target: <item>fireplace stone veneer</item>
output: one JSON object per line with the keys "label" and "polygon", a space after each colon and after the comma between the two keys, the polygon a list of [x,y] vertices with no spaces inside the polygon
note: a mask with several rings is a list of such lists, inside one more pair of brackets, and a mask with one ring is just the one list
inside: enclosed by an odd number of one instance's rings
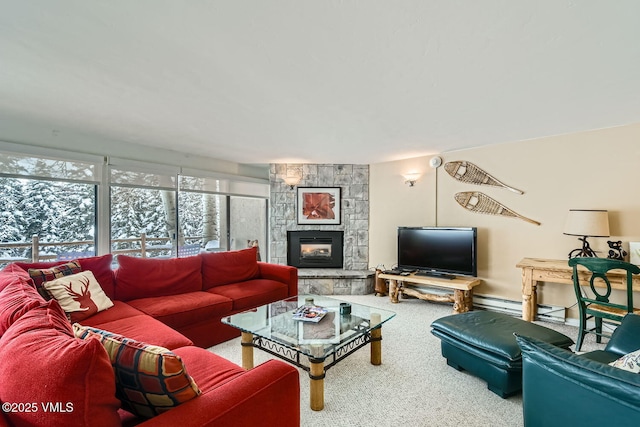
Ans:
{"label": "fireplace stone veneer", "polygon": [[[374,271],[369,270],[369,166],[353,164],[270,164],[270,241],[269,262],[277,264],[287,264],[287,232],[316,229],[342,231],[344,240],[342,269],[326,268],[299,268],[299,293],[333,294],[342,295],[374,293]],[[334,225],[325,225],[321,227],[297,223],[296,202],[296,193],[284,180],[288,177],[299,177],[298,187],[341,187],[341,223]]]}
{"label": "fireplace stone veneer", "polygon": [[287,245],[288,249],[287,264],[298,268],[299,286],[299,293],[304,294],[331,295],[359,295],[372,293],[374,289],[373,272],[366,270],[343,270],[343,260],[344,240],[342,231],[303,230],[305,231],[288,231],[287,236]]}
{"label": "fireplace stone veneer", "polygon": [[316,269],[305,268],[298,270],[299,283],[298,288],[300,294],[333,295],[365,295],[374,293],[374,283],[375,272],[371,270]]}

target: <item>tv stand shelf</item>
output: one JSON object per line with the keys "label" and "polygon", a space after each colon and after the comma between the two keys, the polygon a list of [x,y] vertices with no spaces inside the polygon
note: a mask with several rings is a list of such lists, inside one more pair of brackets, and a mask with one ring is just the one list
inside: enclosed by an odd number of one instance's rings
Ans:
{"label": "tv stand shelf", "polygon": [[[389,294],[392,303],[398,303],[402,294],[409,295],[423,300],[439,302],[453,302],[453,313],[461,313],[469,311],[473,308],[473,288],[483,282],[480,279],[467,277],[441,278],[418,275],[414,273],[407,276],[381,273],[377,278],[389,280]],[[414,285],[423,285],[438,288],[453,290],[453,295],[447,294],[436,294],[427,292],[423,292],[415,289]]]}

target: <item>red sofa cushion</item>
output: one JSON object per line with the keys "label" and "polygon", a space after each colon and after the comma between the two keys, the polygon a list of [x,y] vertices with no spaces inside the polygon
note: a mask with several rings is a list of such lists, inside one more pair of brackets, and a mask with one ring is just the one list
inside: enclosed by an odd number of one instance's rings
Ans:
{"label": "red sofa cushion", "polygon": [[33,283],[30,277],[26,271],[18,266],[14,263],[11,264],[9,264],[2,269],[0,273],[0,291],[10,284],[19,281]]}
{"label": "red sofa cushion", "polygon": [[189,368],[189,373],[203,393],[209,392],[220,385],[225,383],[241,375],[246,372],[243,368],[234,363],[205,349],[193,346],[188,346],[179,348],[173,350],[174,353],[181,357],[186,366]]}
{"label": "red sofa cushion", "polygon": [[[18,426],[70,425],[79,426],[110,426],[119,425],[120,421],[117,411],[121,404],[115,397],[115,377],[107,354],[98,340],[82,341],[73,337],[71,327],[59,305],[54,300],[32,309],[14,322],[0,339],[0,401],[35,404],[34,411],[4,412],[10,424]],[[44,406],[50,402],[64,411],[46,411]]]}
{"label": "red sofa cushion", "polygon": [[244,310],[284,299],[288,297],[288,285],[278,281],[266,279],[255,279],[246,281],[239,283],[234,283],[225,285],[217,286],[208,290],[207,292],[218,294],[233,300],[233,307],[234,311]]}
{"label": "red sofa cushion", "polygon": [[83,324],[100,324],[136,316],[144,315],[144,313],[139,310],[132,307],[127,303],[121,301],[113,300],[113,307],[97,313],[90,318],[80,322]]}
{"label": "red sofa cushion", "polygon": [[263,279],[268,279],[280,281],[287,284],[289,288],[288,292],[290,297],[298,294],[298,269],[294,267],[276,264],[262,262],[258,262],[259,271],[259,277]]}
{"label": "red sofa cushion", "polygon": [[207,292],[191,292],[183,294],[170,296],[146,298],[128,301],[131,306],[157,319],[173,328],[178,328],[201,322],[202,320],[229,314],[232,310],[233,306],[233,302],[224,296],[212,294]]}
{"label": "red sofa cushion", "polygon": [[112,262],[113,258],[111,253],[101,256],[77,259],[83,271],[91,270],[93,274],[107,296],[113,300],[115,297],[115,279],[114,272],[112,268]]}
{"label": "red sofa cushion", "polygon": [[32,309],[45,304],[44,300],[35,289],[22,278],[17,276],[13,278],[13,282],[8,284],[0,293],[0,337],[16,321]]}
{"label": "red sofa cushion", "polygon": [[139,258],[121,255],[118,257],[119,267],[116,271],[116,299],[127,301],[141,298],[174,295],[202,290],[201,258],[197,256],[181,258],[161,259]]}
{"label": "red sofa cushion", "polygon": [[90,326],[98,328],[148,343],[161,346],[171,350],[183,346],[193,345],[193,342],[183,335],[168,326],[146,314],[103,322],[99,323],[94,321],[94,317],[98,317],[100,313],[97,315],[84,320],[82,324],[86,326]]}
{"label": "red sofa cushion", "polygon": [[239,282],[259,277],[259,271],[257,259],[257,248],[256,247],[235,251],[206,253],[200,254],[202,261],[203,290],[209,289],[216,286]]}
{"label": "red sofa cushion", "polygon": [[[195,381],[202,381],[202,395],[171,411],[165,413],[153,419],[153,425],[166,426],[179,426],[184,424],[183,420],[187,418],[190,425],[240,427],[257,425],[261,426],[300,427],[300,380],[297,368],[279,360],[268,360],[252,369],[236,375],[232,367],[227,368],[224,364],[220,365],[213,361],[212,354],[204,354],[206,350],[195,348],[181,348],[173,351],[182,357]],[[218,369],[222,369],[220,378],[215,378]],[[206,369],[214,362],[216,370]],[[207,384],[207,377],[213,382]]]}
{"label": "red sofa cushion", "polygon": [[[114,273],[111,267],[112,259],[112,254],[105,254],[107,255],[100,256],[81,258],[77,260],[80,264],[82,271],[92,271],[93,274],[105,293],[112,299],[115,297],[114,292],[115,279],[114,278]],[[27,271],[31,268],[36,269],[44,269],[63,264],[68,263],[68,261],[63,261],[42,262],[32,263],[16,262],[15,265]]]}

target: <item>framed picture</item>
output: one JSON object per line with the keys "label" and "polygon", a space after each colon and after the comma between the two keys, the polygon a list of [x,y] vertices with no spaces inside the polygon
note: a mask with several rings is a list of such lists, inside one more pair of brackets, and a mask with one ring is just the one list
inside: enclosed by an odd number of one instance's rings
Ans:
{"label": "framed picture", "polygon": [[341,187],[297,187],[297,220],[298,224],[341,224]]}

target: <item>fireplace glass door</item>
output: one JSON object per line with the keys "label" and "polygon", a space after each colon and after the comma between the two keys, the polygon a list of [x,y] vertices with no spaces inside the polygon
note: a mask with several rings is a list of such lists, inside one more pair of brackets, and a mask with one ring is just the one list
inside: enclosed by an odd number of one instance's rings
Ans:
{"label": "fireplace glass door", "polygon": [[343,268],[343,231],[319,231],[311,230],[309,231],[289,231],[287,240],[288,248],[288,265],[294,266],[300,268]]}

